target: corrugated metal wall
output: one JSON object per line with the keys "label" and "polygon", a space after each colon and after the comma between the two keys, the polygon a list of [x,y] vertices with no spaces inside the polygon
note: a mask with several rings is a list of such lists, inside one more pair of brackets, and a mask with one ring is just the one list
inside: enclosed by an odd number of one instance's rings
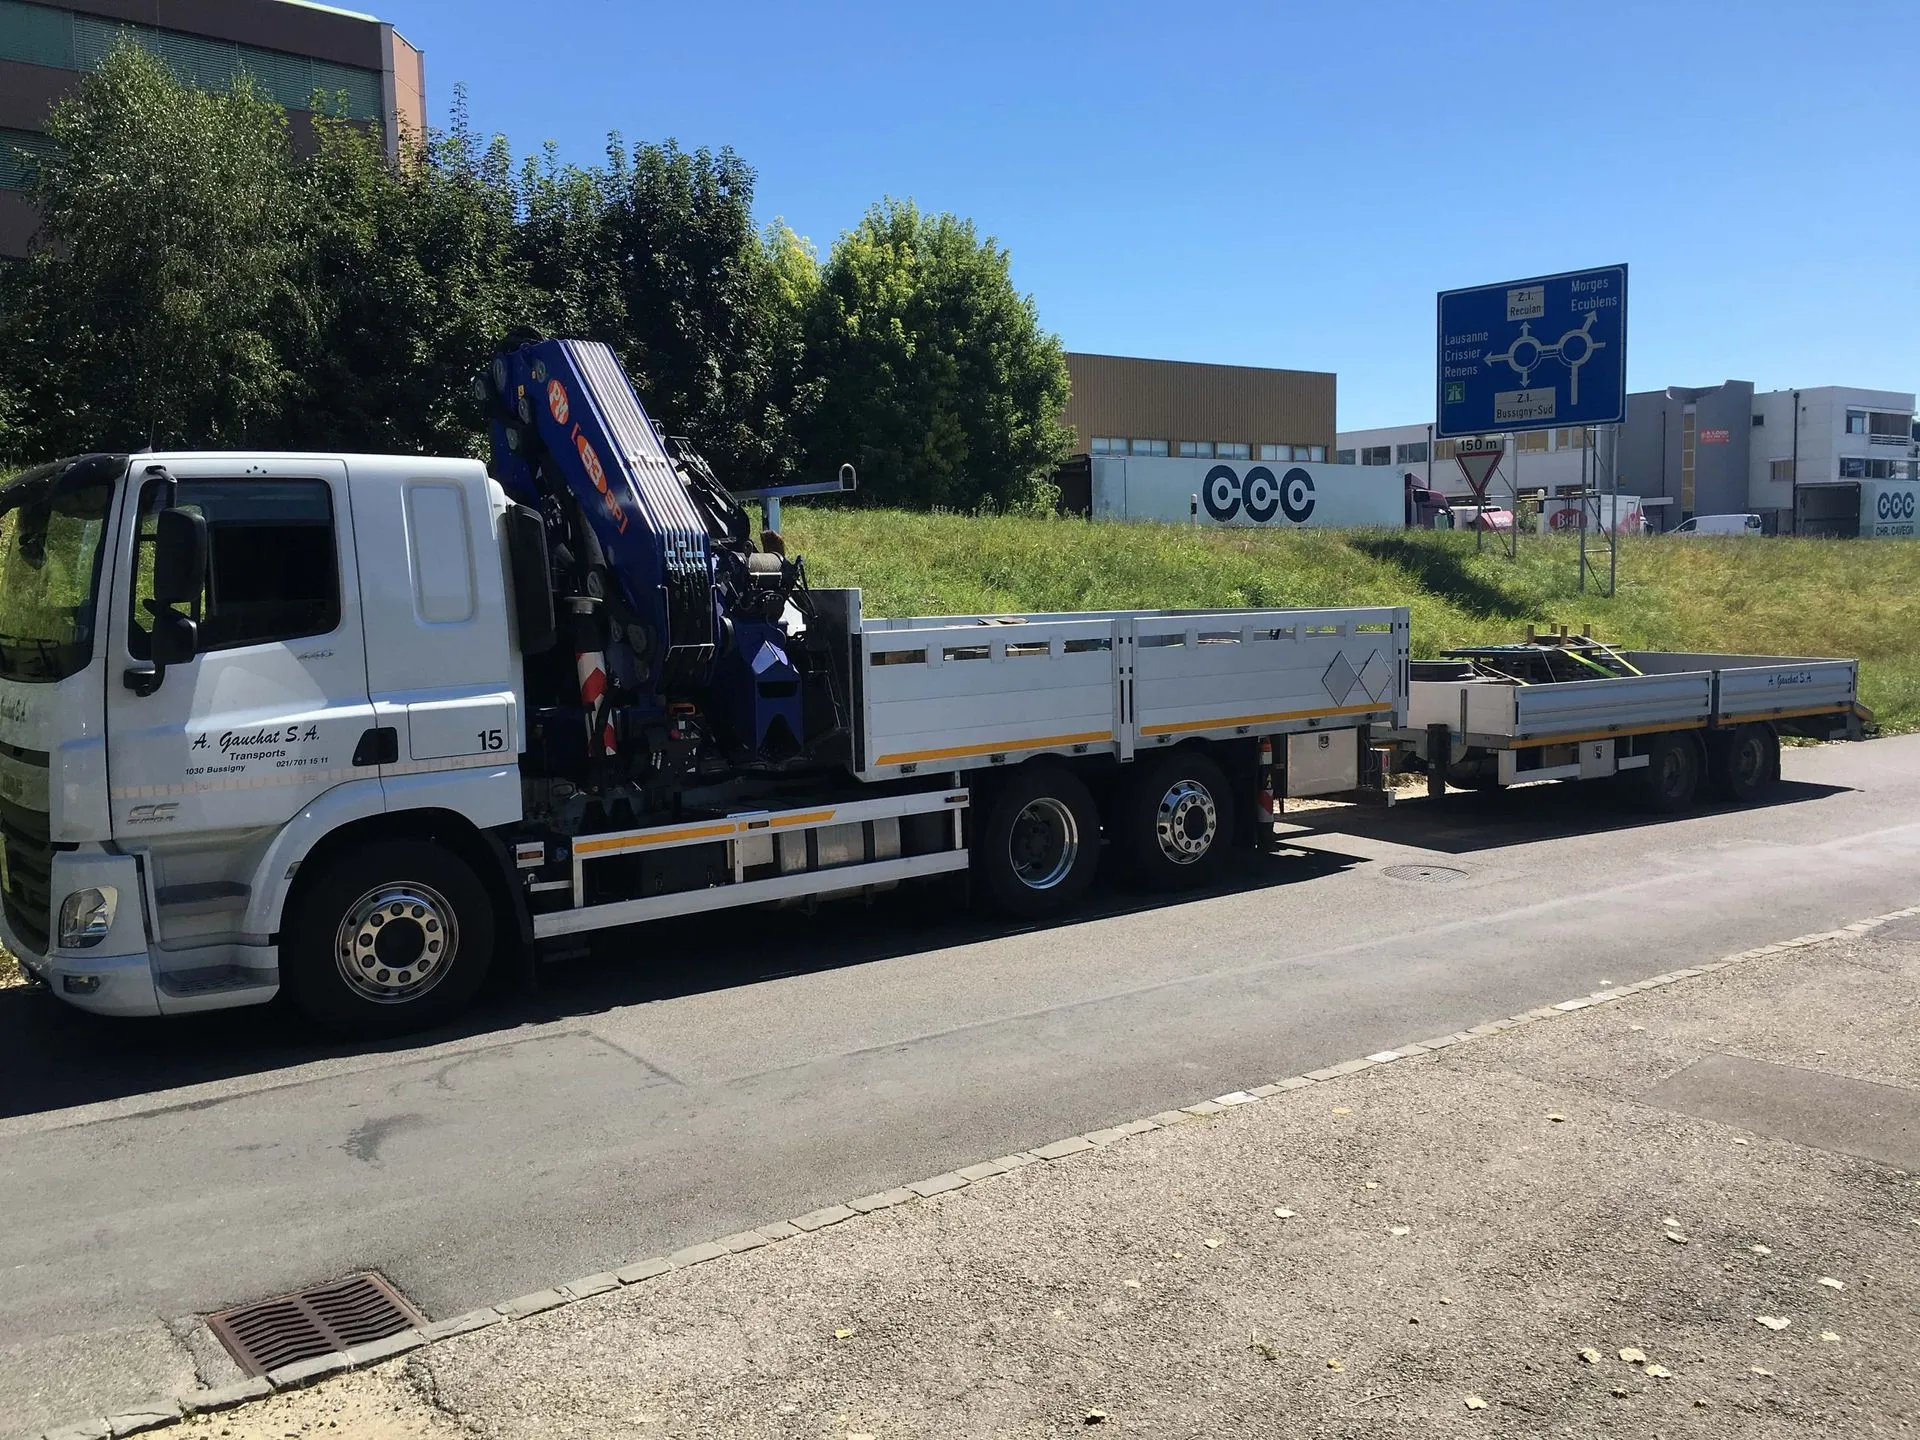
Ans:
{"label": "corrugated metal wall", "polygon": [[1066,355],[1072,390],[1063,420],[1077,431],[1077,451],[1085,452],[1093,436],[1166,439],[1175,447],[1183,440],[1326,445],[1330,452],[1335,440],[1336,378],[1333,373],[1270,369],[1072,353]]}

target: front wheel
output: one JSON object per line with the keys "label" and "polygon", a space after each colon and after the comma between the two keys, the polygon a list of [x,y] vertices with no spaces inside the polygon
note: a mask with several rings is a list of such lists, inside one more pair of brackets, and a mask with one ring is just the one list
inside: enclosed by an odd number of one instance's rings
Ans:
{"label": "front wheel", "polygon": [[470,1001],[483,982],[493,954],[494,928],[492,907],[476,876],[461,859],[439,846],[420,840],[383,840],[339,856],[307,887],[290,915],[281,946],[282,981],[295,1005],[319,1026],[357,1038],[388,1036],[429,1028],[450,1019]]}
{"label": "front wheel", "polygon": [[1157,761],[1145,762],[1145,769],[1126,787],[1117,816],[1117,841],[1136,880],[1153,890],[1193,889],[1213,881],[1227,861],[1237,808],[1227,778],[1219,766],[1206,755],[1191,750],[1175,752]]}

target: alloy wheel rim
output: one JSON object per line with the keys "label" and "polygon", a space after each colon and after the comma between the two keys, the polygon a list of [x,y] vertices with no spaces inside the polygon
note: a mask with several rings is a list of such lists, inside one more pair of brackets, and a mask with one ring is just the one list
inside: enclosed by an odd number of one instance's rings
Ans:
{"label": "alloy wheel rim", "polygon": [[1017,879],[1028,889],[1040,891],[1056,888],[1071,874],[1079,854],[1081,841],[1078,823],[1070,807],[1054,796],[1040,796],[1027,803],[1015,817],[1008,838],[1008,860]]}
{"label": "alloy wheel rim", "polygon": [[438,985],[455,958],[459,941],[458,924],[451,905],[439,891],[418,882],[391,882],[370,889],[349,907],[335,934],[336,968],[350,991],[359,998],[384,1006],[415,1002]]}
{"label": "alloy wheel rim", "polygon": [[1176,865],[1195,864],[1211,850],[1218,831],[1218,814],[1214,798],[1204,785],[1192,779],[1182,779],[1168,789],[1160,799],[1155,816],[1156,837],[1162,854]]}

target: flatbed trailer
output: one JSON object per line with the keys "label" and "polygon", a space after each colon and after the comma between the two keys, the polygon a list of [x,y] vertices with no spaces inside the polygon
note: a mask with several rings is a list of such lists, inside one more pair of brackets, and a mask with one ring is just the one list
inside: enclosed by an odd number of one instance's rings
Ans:
{"label": "flatbed trailer", "polygon": [[1448,787],[1487,789],[1541,781],[1633,778],[1644,803],[1660,812],[1684,809],[1703,789],[1735,801],[1748,801],[1778,775],[1780,738],[1860,739],[1871,727],[1871,713],[1858,702],[1858,666],[1855,660],[1626,650],[1564,633],[1510,646],[1468,647],[1410,665],[1408,722],[1379,737],[1396,751],[1394,768],[1425,772],[1434,795]]}

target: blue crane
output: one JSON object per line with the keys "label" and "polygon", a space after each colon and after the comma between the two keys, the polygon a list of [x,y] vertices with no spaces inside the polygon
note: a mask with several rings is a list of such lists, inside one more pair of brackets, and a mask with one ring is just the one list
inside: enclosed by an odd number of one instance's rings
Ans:
{"label": "blue crane", "polygon": [[[822,637],[808,637],[813,611],[802,562],[788,557],[776,529],[755,540],[749,514],[689,443],[666,436],[645,411],[629,378],[607,344],[517,335],[497,354],[474,388],[488,408],[494,475],[513,502],[538,514],[544,525],[549,579],[562,638],[573,655],[583,768],[594,777],[644,784],[674,775],[793,763],[846,722]],[[843,466],[838,481],[741,492],[776,506],[779,496],[853,489],[852,468]],[[561,669],[547,666],[549,710],[576,708],[561,691]]]}

